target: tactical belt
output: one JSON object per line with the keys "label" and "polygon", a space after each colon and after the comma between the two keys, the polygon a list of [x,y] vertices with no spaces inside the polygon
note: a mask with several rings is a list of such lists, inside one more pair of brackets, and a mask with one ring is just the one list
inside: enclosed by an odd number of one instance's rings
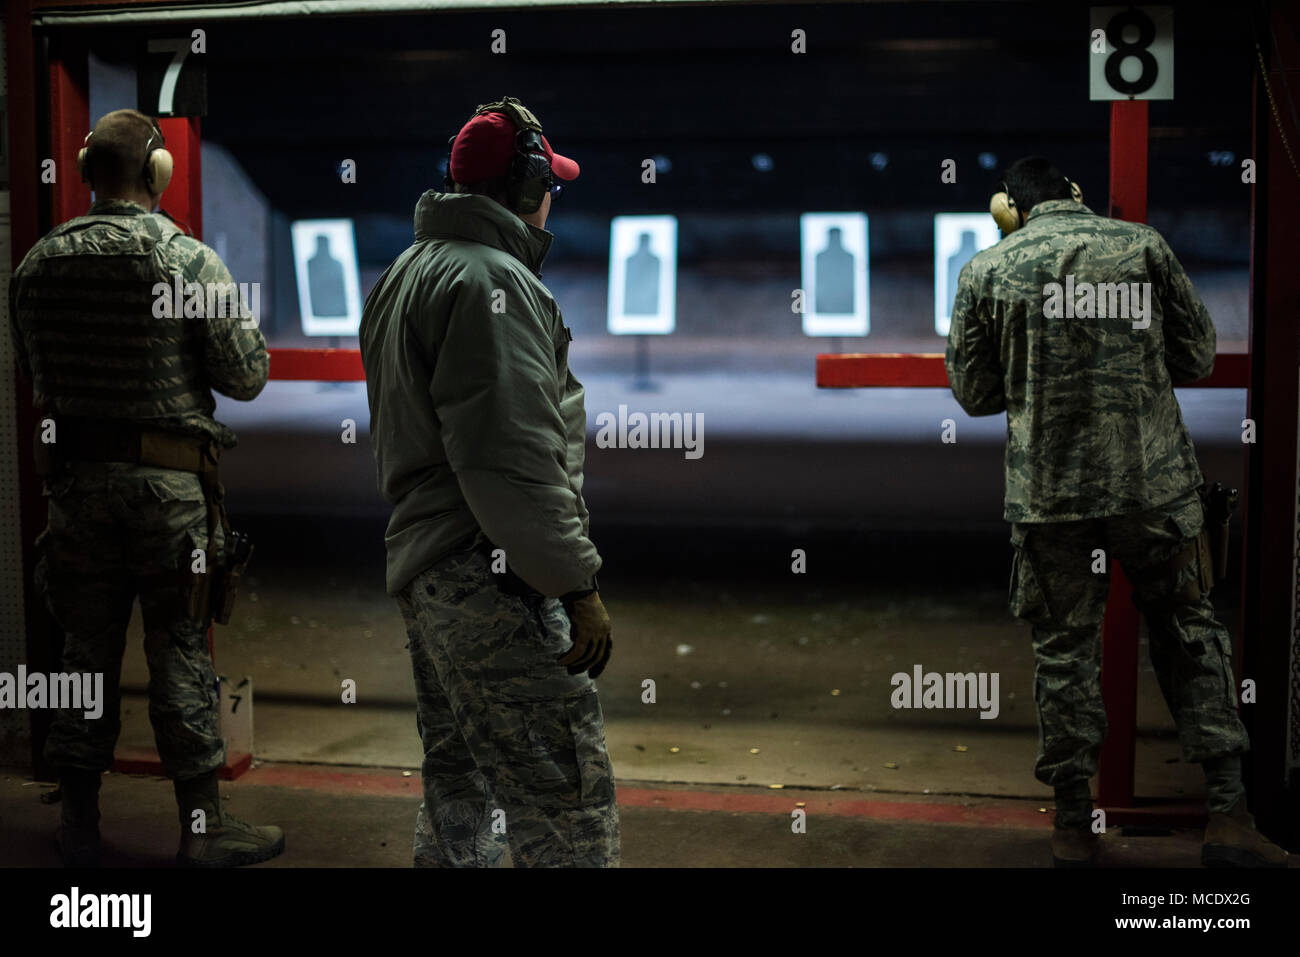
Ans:
{"label": "tactical belt", "polygon": [[[218,479],[220,447],[211,437],[199,437],[145,428],[120,421],[61,417],[56,422],[55,442],[42,442],[42,429],[38,426],[35,442],[35,461],[37,474],[44,478],[61,466],[74,461],[116,462],[188,472],[197,476],[204,494],[207,510],[207,543],[210,551],[217,525],[221,525],[227,545],[231,544],[232,535],[224,503],[224,490]],[[195,588],[190,599],[194,617],[206,616],[208,609],[207,588]],[[217,557],[209,555],[208,560],[215,563]]]}

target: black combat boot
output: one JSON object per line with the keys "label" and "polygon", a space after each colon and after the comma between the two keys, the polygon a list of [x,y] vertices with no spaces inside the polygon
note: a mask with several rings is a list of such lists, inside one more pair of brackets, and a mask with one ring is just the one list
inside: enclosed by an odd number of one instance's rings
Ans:
{"label": "black combat boot", "polygon": [[178,860],[182,865],[206,867],[231,867],[257,863],[271,859],[283,852],[285,844],[281,829],[274,826],[256,826],[248,824],[223,811],[219,795],[217,770],[198,777],[174,782],[182,831]]}

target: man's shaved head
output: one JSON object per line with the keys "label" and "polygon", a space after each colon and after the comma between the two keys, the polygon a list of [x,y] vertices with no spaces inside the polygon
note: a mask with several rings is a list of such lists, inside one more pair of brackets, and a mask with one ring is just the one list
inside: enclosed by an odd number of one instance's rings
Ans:
{"label": "man's shaved head", "polygon": [[87,163],[97,193],[116,194],[144,187],[143,170],[150,138],[156,136],[154,146],[163,146],[163,140],[153,121],[144,114],[132,109],[121,109],[106,114],[96,125],[90,139]]}

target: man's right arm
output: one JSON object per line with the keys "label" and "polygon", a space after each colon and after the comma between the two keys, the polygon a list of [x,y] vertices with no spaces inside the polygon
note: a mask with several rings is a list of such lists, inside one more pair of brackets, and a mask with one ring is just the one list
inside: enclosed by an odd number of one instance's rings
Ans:
{"label": "man's right arm", "polygon": [[1211,318],[1186,272],[1163,238],[1156,243],[1155,266],[1160,272],[1161,282],[1156,284],[1162,293],[1163,335],[1166,367],[1174,384],[1179,385],[1194,382],[1209,376],[1213,369],[1216,347],[1216,332]]}
{"label": "man's right arm", "polygon": [[268,380],[269,360],[264,338],[256,323],[257,317],[250,318],[240,298],[234,281],[226,266],[212,249],[188,237],[181,237],[172,243],[181,247],[183,279],[187,282],[198,282],[205,291],[205,305],[208,300],[207,289],[215,290],[214,304],[225,296],[224,304],[202,319],[203,361],[208,384],[219,393],[238,400],[249,401],[259,395]]}
{"label": "man's right arm", "polygon": [[961,270],[953,306],[945,359],[945,365],[953,395],[964,411],[971,416],[992,415],[1006,410],[1006,402],[998,341],[994,336],[975,286],[975,273],[969,261]]}

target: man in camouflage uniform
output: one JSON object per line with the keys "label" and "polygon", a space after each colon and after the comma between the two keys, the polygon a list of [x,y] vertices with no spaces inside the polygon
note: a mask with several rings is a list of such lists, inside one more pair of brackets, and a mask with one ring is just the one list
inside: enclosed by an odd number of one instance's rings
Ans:
{"label": "man in camouflage uniform", "polygon": [[616,866],[620,855],[619,816],[595,683],[610,656],[610,624],[596,587],[601,560],[588,535],[588,514],[582,495],[586,423],[583,388],[567,367],[569,331],[539,272],[553,235],[543,229],[559,179],[576,179],[578,164],[552,151],[532,113],[508,98],[482,108],[455,137],[448,168],[455,193],[425,192],[415,210],[415,243],[389,267],[367,298],[360,330],[379,488],[394,508],[387,532],[387,591],[396,598],[407,628],[417,693],[424,799],[416,819],[415,866],[494,866],[508,846],[515,866]]}
{"label": "man in camouflage uniform", "polygon": [[[1020,228],[974,257],[960,272],[945,362],[954,397],[971,416],[1007,412],[1005,519],[1012,523],[1013,563],[1010,598],[1011,612],[1032,625],[1040,747],[1035,776],[1056,790],[1053,860],[1060,866],[1086,866],[1095,860],[1101,843],[1091,829],[1090,779],[1095,773],[1107,723],[1100,688],[1101,627],[1109,588],[1108,564],[1095,573],[1095,548],[1122,564],[1134,586],[1133,598],[1148,623],[1152,664],[1178,729],[1185,759],[1204,765],[1210,815],[1201,859],[1209,865],[1286,866],[1287,854],[1258,835],[1246,807],[1239,760],[1250,744],[1237,714],[1229,637],[1202,588],[1196,540],[1202,529],[1201,473],[1172,387],[1207,377],[1215,355],[1215,327],[1182,267],[1160,235],[1149,226],[1100,217],[1072,197],[1070,182],[1046,160],[1033,156],[1011,165],[1004,178]],[[1069,318],[1044,302],[1063,290],[1095,290],[1102,283],[1149,283],[1148,310],[1100,308],[1101,292]]]}
{"label": "man in camouflage uniform", "polygon": [[[250,826],[222,811],[216,780],[225,752],[219,729],[217,681],[207,646],[208,614],[190,615],[191,572],[220,566],[225,538],[198,474],[236,441],[232,430],[213,419],[213,389],[243,401],[257,396],[267,380],[268,357],[262,335],[240,307],[230,274],[215,253],[154,210],[169,174],[153,156],[164,144],[154,121],[131,109],[103,116],[88,139],[83,174],[97,194],[89,212],[56,228],[31,249],[13,276],[10,293],[14,343],[22,372],[33,380],[35,405],[44,413],[42,456],[48,502],[48,526],[39,539],[35,583],[65,637],[62,667],[66,673],[103,673],[105,696],[102,718],[88,721],[78,709],[57,712],[45,748],[45,759],[59,770],[62,794],[60,844],[67,865],[97,865],[100,774],[111,766],[120,726],[118,685],[132,603],[140,597],[149,672],[149,713],[161,762],[175,782],[182,832],[179,861],[218,867],[266,860],[284,849],[279,828]],[[206,293],[171,303],[177,277]]]}

